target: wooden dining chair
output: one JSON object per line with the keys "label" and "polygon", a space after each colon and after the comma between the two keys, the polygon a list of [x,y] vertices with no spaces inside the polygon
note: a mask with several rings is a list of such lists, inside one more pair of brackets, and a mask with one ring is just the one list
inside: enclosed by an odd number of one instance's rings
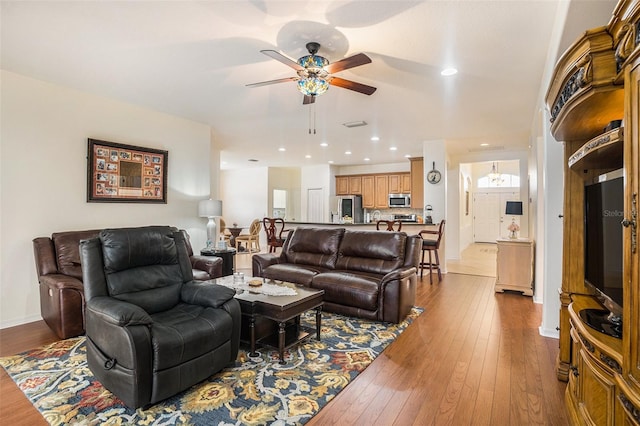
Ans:
{"label": "wooden dining chair", "polygon": [[[423,230],[418,233],[423,240],[422,249],[422,255],[420,265],[420,276],[422,279],[424,269],[429,267],[430,283],[431,285],[433,282],[433,269],[437,271],[439,282],[442,278],[438,251],[443,234],[446,220],[442,220],[439,225],[438,230]],[[425,262],[425,252],[429,252],[429,262]],[[428,235],[435,235],[436,237],[424,238]],[[435,262],[433,261],[432,254],[433,252],[435,256]]]}
{"label": "wooden dining chair", "polygon": [[241,243],[246,243],[246,253],[253,253],[255,248],[256,253],[260,251],[259,239],[260,227],[260,223],[259,219],[254,219],[251,224],[249,230],[249,234],[242,234],[238,235],[235,239],[235,247],[237,252],[240,252],[239,248]]}
{"label": "wooden dining chair", "polygon": [[285,221],[281,218],[270,218],[266,217],[262,219],[264,228],[267,238],[267,243],[269,247],[269,253],[275,252],[277,247],[282,247],[286,238],[286,233],[290,232],[285,227]]}
{"label": "wooden dining chair", "polygon": [[400,232],[402,227],[402,223],[401,221],[393,220],[378,220],[376,223],[376,230],[396,231],[395,226],[397,226],[397,231]]}

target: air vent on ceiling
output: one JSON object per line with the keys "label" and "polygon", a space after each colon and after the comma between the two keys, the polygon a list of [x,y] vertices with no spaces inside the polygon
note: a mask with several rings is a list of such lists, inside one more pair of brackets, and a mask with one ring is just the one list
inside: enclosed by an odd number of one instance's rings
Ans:
{"label": "air vent on ceiling", "polygon": [[352,122],[343,123],[344,126],[350,128],[365,126],[368,124],[364,121],[354,121]]}
{"label": "air vent on ceiling", "polygon": [[480,152],[489,151],[504,150],[504,146],[486,146],[488,147],[482,147],[470,148],[469,147],[468,152]]}
{"label": "air vent on ceiling", "polygon": [[260,160],[254,159],[248,159],[249,162],[257,162]]}

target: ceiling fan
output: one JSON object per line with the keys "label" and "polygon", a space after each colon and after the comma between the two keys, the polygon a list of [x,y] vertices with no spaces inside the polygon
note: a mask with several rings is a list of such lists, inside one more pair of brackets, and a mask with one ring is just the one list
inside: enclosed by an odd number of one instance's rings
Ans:
{"label": "ceiling fan", "polygon": [[248,87],[255,87],[291,81],[297,82],[298,90],[304,95],[303,104],[314,103],[316,97],[326,92],[331,85],[351,90],[368,95],[373,94],[377,89],[373,87],[331,75],[334,73],[366,64],[372,61],[367,55],[360,53],[332,63],[325,58],[316,54],[320,48],[320,44],[316,42],[310,42],[305,45],[310,54],[295,60],[275,50],[261,50],[262,53],[291,67],[297,72],[297,76],[249,84]]}

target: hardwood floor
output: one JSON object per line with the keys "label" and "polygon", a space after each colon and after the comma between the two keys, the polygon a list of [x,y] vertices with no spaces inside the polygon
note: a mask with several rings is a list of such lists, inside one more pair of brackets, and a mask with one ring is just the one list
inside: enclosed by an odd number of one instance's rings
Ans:
{"label": "hardwood floor", "polygon": [[[541,306],[533,303],[531,298],[515,293],[493,293],[494,278],[449,273],[439,283],[431,285],[427,276],[419,283],[416,304],[426,311],[361,374],[317,415],[307,424],[319,425],[569,425],[564,405],[564,383],[557,381],[554,369],[559,341],[540,336],[538,330],[541,320]],[[45,421],[2,370],[0,374],[0,424],[25,425],[46,425]],[[41,321],[0,331],[0,356],[7,356],[51,342],[56,338]],[[237,269],[248,272],[248,255],[237,255]]]}

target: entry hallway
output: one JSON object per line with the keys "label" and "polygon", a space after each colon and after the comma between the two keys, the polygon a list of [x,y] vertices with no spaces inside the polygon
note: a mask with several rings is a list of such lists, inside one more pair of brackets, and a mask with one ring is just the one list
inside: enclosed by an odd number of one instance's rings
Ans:
{"label": "entry hallway", "polygon": [[[531,298],[515,293],[493,293],[494,278],[450,273],[443,276],[442,282],[430,285],[427,274],[418,284],[416,304],[426,311],[356,379],[307,424],[312,425],[494,425],[568,425],[563,399],[565,383],[557,381],[554,369],[558,348],[558,340],[539,336],[538,330],[541,320],[541,306],[533,303]],[[0,424],[23,425],[47,425],[43,419],[2,370],[0,374]],[[41,321],[0,331],[0,356],[11,355],[52,341],[56,338]],[[235,263],[239,270],[250,274],[250,254],[238,254]]]}

